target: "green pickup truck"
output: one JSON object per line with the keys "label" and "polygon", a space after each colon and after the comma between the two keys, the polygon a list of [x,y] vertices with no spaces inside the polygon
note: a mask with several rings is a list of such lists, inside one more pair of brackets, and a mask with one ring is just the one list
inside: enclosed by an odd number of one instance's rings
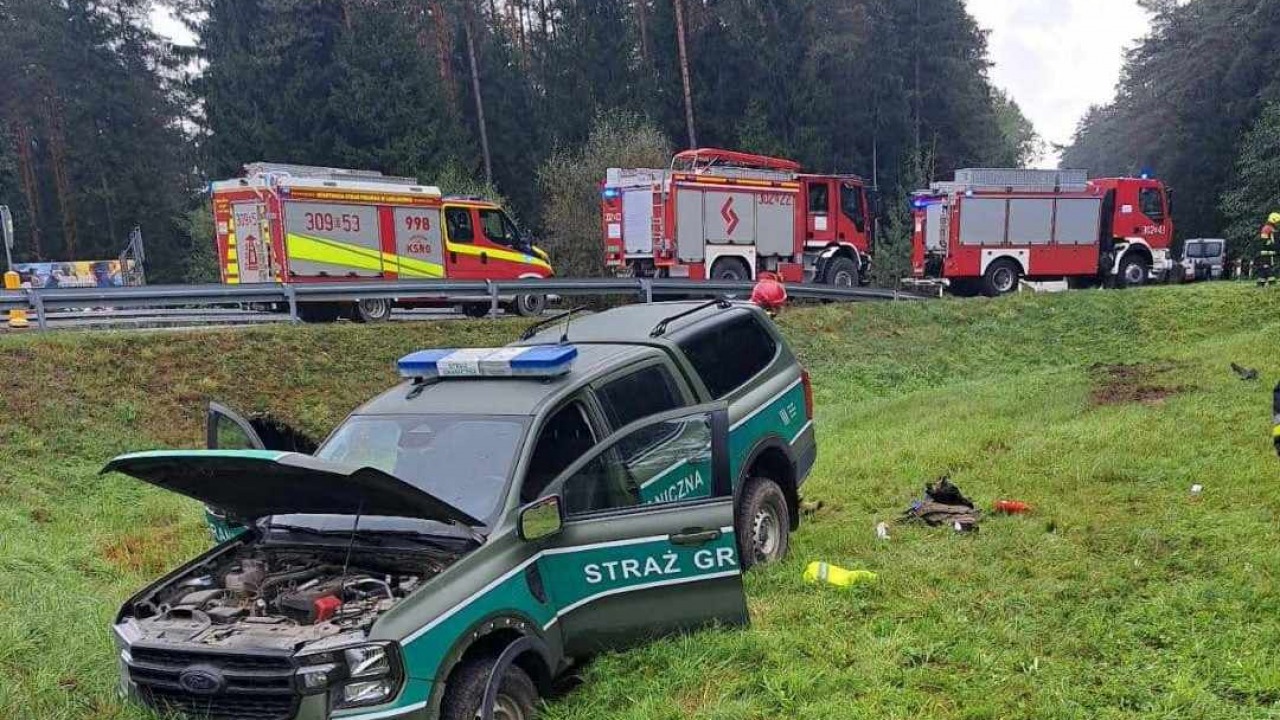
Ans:
{"label": "green pickup truck", "polygon": [[357,410],[312,454],[271,449],[245,420],[220,407],[211,413],[209,450],[144,452],[118,457],[104,467],[205,502],[224,525],[221,544],[128,599],[114,623],[124,693],[152,707],[193,717],[261,720],[531,718],[556,678],[584,656],[710,625],[744,625],[748,620],[741,575],[744,567],[781,558],[799,519],[799,489],[817,457],[808,378],[766,314],[752,305],[717,302],[642,305],[545,322],[506,348],[420,351],[399,361],[403,382]]}

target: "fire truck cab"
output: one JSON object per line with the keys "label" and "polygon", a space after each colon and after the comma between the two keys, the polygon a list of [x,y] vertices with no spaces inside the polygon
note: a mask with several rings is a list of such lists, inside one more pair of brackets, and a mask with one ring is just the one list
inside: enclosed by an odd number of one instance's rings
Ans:
{"label": "fire truck cab", "polygon": [[[415,179],[390,177],[377,172],[263,163],[247,164],[243,178],[212,183],[213,210],[222,282],[229,284],[260,283],[335,283],[406,279],[504,280],[548,277],[554,274],[546,254],[518,229],[499,205],[478,198],[444,196],[437,187],[420,185]],[[342,314],[363,322],[388,320],[392,305],[447,305],[454,299],[442,297],[415,297],[395,299],[369,298],[345,306],[333,303],[305,304],[299,308],[307,319],[332,320]],[[545,309],[546,296],[531,294],[501,299],[510,308],[524,315],[538,315]],[[484,314],[488,302],[459,302],[469,314]]]}
{"label": "fire truck cab", "polygon": [[969,169],[957,171],[955,181],[937,183],[913,196],[914,225],[911,282],[945,282],[954,295],[999,295],[1015,291],[1020,280],[1066,280],[1075,287],[1097,283],[1140,286],[1167,267],[1173,235],[1171,194],[1161,181],[1147,178],[1115,178],[1088,180],[1084,170]]}
{"label": "fire truck cab", "polygon": [[754,279],[760,271],[775,272],[788,282],[814,282],[852,288],[864,282],[870,269],[875,223],[874,199],[863,179],[853,175],[815,175],[802,173],[799,164],[790,160],[717,149],[697,149],[677,153],[668,169],[610,169],[602,189],[602,212],[606,265],[621,275],[743,281]]}

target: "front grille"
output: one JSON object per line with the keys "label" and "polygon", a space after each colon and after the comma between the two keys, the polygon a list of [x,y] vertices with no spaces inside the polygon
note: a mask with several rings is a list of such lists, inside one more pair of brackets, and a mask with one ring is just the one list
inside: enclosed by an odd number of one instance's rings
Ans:
{"label": "front grille", "polygon": [[[127,665],[130,677],[144,702],[164,712],[178,712],[193,718],[213,720],[289,720],[296,715],[300,699],[295,689],[293,661],[286,655],[207,653],[135,647],[130,649]],[[223,686],[212,694],[191,692],[181,681],[183,673],[194,668],[213,670],[224,680]]]}

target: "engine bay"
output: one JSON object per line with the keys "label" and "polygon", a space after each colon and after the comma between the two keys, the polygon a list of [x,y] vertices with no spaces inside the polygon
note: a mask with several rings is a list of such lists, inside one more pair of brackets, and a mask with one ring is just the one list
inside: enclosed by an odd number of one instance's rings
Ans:
{"label": "engine bay", "polygon": [[347,548],[287,549],[248,544],[199,564],[178,578],[134,599],[124,621],[132,625],[139,638],[150,642],[192,644],[215,647],[293,649],[302,644],[350,632],[364,632],[381,615],[442,571],[461,555],[439,551],[432,554],[352,551]]}

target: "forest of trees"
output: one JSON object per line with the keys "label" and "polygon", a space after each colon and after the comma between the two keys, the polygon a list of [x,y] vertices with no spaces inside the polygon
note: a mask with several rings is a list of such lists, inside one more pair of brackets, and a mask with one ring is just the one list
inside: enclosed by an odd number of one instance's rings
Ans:
{"label": "forest of trees", "polygon": [[1227,237],[1233,257],[1252,257],[1261,225],[1269,212],[1280,208],[1280,71],[1280,0],[1144,0],[1143,4],[1153,15],[1152,32],[1129,53],[1114,103],[1094,108],[1082,121],[1072,144],[1063,150],[1063,166],[1088,168],[1094,175],[1131,174],[1149,170],[1167,182],[1175,191],[1175,220],[1178,238]]}
{"label": "forest of trees", "polygon": [[[209,180],[235,176],[244,163],[261,160],[375,169],[456,188],[483,187],[504,197],[521,222],[535,229],[573,272],[591,272],[600,254],[593,190],[608,162],[662,158],[672,147],[721,146],[793,157],[813,171],[855,172],[875,177],[891,210],[888,226],[902,236],[905,193],[962,165],[1014,165],[1035,156],[1038,141],[1027,118],[987,79],[986,37],[959,0],[377,0],[163,0],[197,37],[196,47],[175,47],[155,35],[147,22],[152,0],[0,0],[0,179],[0,202],[14,208],[22,258],[66,259],[115,256],[133,225],[140,225],[148,244],[152,280],[206,279],[210,246],[203,189]],[[885,256],[903,258],[904,248],[886,242]]]}

